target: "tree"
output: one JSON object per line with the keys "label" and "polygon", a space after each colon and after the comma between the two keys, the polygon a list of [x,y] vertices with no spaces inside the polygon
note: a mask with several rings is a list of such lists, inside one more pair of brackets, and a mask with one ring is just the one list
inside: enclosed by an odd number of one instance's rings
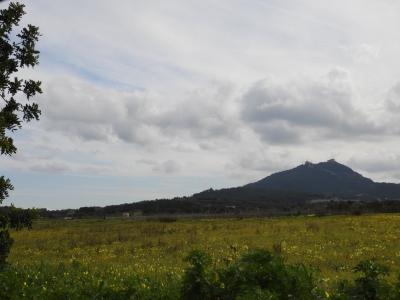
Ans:
{"label": "tree", "polygon": [[[20,129],[21,129],[24,122],[28,122],[32,120],[38,120],[41,113],[37,104],[31,101],[36,94],[42,93],[41,86],[41,82],[30,79],[21,79],[20,76],[23,69],[36,66],[39,62],[39,51],[35,48],[40,35],[38,26],[28,25],[20,29],[19,24],[25,12],[24,10],[25,6],[17,2],[11,2],[7,8],[0,10],[0,127],[0,154],[10,156],[16,153],[17,149],[12,138],[8,135]],[[17,217],[19,210],[12,209],[0,211],[0,267],[5,264],[12,242],[9,232],[11,228],[19,229],[30,224],[29,218],[21,218]],[[0,178],[0,205],[7,198],[9,192],[13,187],[9,179],[2,176]]]}

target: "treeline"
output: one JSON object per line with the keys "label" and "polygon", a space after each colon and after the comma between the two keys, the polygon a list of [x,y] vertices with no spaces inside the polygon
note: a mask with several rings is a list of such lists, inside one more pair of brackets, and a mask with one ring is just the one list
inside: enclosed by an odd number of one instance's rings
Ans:
{"label": "treeline", "polygon": [[17,230],[21,229],[25,227],[32,228],[32,224],[34,219],[38,217],[43,210],[30,209],[26,209],[18,208],[14,206],[2,206],[0,209],[0,224],[7,224],[9,228],[15,229]]}
{"label": "treeline", "polygon": [[178,197],[171,199],[160,199],[100,207],[82,207],[78,209],[52,210],[43,209],[39,210],[41,216],[47,218],[82,218],[93,217],[100,218],[128,216],[185,215],[203,215],[208,216],[217,215],[265,215],[269,216],[314,214],[319,215],[381,213],[400,212],[400,201],[394,200],[381,200],[374,198],[363,197],[348,199],[338,199],[320,195],[297,192],[240,187],[216,190],[210,189],[193,195],[189,197]]}
{"label": "treeline", "polygon": [[78,209],[60,210],[48,210],[44,209],[38,210],[41,217],[48,218],[83,218],[94,217],[98,218],[119,217],[129,214],[130,217],[166,215],[176,216],[183,215],[196,215],[203,216],[211,215],[254,216],[261,215],[269,216],[292,215],[322,215],[349,214],[356,215],[372,213],[393,213],[400,212],[400,201],[396,200],[374,201],[367,200],[323,199],[313,200],[307,196],[290,199],[286,198],[280,199],[250,199],[246,198],[230,199],[194,196],[188,197],[169,199],[162,199],[102,207],[82,207]]}
{"label": "treeline", "polygon": [[304,204],[318,196],[303,193],[276,191],[275,190],[267,191],[263,189],[254,189],[233,188],[217,190],[210,189],[189,197],[176,197],[172,199],[160,199],[100,207],[82,207],[78,209],[56,210],[51,211],[43,209],[41,211],[41,216],[50,218],[71,217],[97,217],[120,216],[124,213],[128,213],[131,215],[145,215],[143,216],[171,214],[175,215],[190,214],[233,214],[263,212],[267,212],[274,214],[295,209],[300,204]]}

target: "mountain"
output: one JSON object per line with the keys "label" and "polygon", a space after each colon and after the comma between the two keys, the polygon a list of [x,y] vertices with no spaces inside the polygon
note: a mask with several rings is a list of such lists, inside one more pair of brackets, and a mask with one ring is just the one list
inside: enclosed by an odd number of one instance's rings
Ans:
{"label": "mountain", "polygon": [[[113,216],[119,216],[126,211],[134,214],[153,215],[173,214],[178,215],[191,214],[245,214],[260,213],[268,215],[297,214],[323,214],[372,212],[400,212],[400,184],[375,182],[354,171],[350,168],[331,159],[325,162],[315,163],[307,162],[292,169],[276,173],[257,181],[243,186],[216,190],[209,189],[188,197],[178,197],[171,199],[161,199],[101,207],[85,207],[75,210],[51,211],[43,210],[42,215],[48,217],[69,217],[72,213],[74,217]],[[347,201],[329,201],[335,198]],[[374,200],[388,200],[386,201],[372,201]]]}
{"label": "mountain", "polygon": [[377,198],[400,199],[400,185],[391,183],[377,183],[369,179],[354,171],[350,168],[331,159],[325,162],[315,163],[307,162],[295,168],[281,172],[275,173],[256,182],[248,184],[244,188],[256,189],[275,190],[317,194],[330,197],[351,198]]}

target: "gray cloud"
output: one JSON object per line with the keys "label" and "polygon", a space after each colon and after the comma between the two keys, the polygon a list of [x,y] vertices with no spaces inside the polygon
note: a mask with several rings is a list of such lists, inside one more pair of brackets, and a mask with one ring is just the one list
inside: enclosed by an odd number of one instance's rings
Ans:
{"label": "gray cloud", "polygon": [[155,160],[145,159],[141,159],[136,161],[137,164],[145,165],[153,168],[152,169],[152,170],[158,173],[170,174],[179,172],[181,169],[181,165],[177,161],[170,159],[167,160],[162,162],[159,162]]}
{"label": "gray cloud", "polygon": [[268,81],[259,82],[249,89],[242,99],[242,117],[265,141],[273,143],[294,143],[330,137],[334,138],[359,137],[379,134],[385,129],[373,123],[367,115],[353,105],[353,94],[350,81],[347,72],[340,70],[333,70],[318,81],[306,80],[300,80],[283,84],[275,84]]}
{"label": "gray cloud", "polygon": [[400,168],[400,155],[390,156],[381,156],[367,155],[369,156],[353,157],[349,160],[349,164],[359,169],[373,173],[386,172],[398,171]]}
{"label": "gray cloud", "polygon": [[400,112],[400,82],[398,82],[388,91],[385,103],[387,111],[391,113],[396,113]]}
{"label": "gray cloud", "polygon": [[66,133],[84,140],[112,141],[116,139],[144,146],[158,144],[179,138],[200,140],[204,139],[229,138],[235,136],[237,127],[237,117],[229,111],[229,104],[222,96],[229,96],[229,92],[212,91],[203,95],[198,95],[193,99],[186,99],[165,107],[149,93],[143,91],[137,92],[120,92],[96,87],[86,82],[68,78],[64,78],[50,81],[47,88],[47,94],[41,99],[48,129]]}
{"label": "gray cloud", "polygon": [[260,179],[274,172],[284,170],[292,167],[297,164],[296,159],[286,151],[279,151],[269,148],[261,147],[263,148],[255,148],[242,151],[232,158],[224,167],[229,176],[233,178],[242,178],[244,183],[246,183]]}
{"label": "gray cloud", "polygon": [[158,126],[162,132],[171,135],[175,135],[178,133],[187,133],[192,137],[196,139],[213,139],[217,138],[222,139],[234,137],[237,133],[236,131],[238,122],[237,117],[226,110],[229,103],[224,103],[220,101],[220,99],[214,97],[210,99],[205,99],[187,100],[180,103],[172,109],[162,114],[158,115],[153,118],[154,124]]}
{"label": "gray cloud", "polygon": [[350,166],[358,170],[363,174],[367,176],[371,177],[378,181],[397,182],[400,178],[400,155],[394,152],[389,149],[385,151],[381,149],[369,149],[369,152],[360,153],[357,155],[353,155],[347,162]]}
{"label": "gray cloud", "polygon": [[253,128],[256,132],[260,134],[261,139],[266,143],[279,144],[285,145],[286,144],[295,144],[300,143],[303,139],[302,135],[300,130],[290,125],[290,123],[285,120],[271,120],[273,121],[263,123],[258,121],[256,124],[253,124]]}
{"label": "gray cloud", "polygon": [[151,124],[147,124],[152,115],[150,103],[143,92],[134,92],[128,93],[97,87],[84,81],[74,79],[67,77],[51,80],[47,85],[47,92],[41,101],[48,130],[57,131],[79,138],[85,141],[95,140],[109,142],[118,139],[131,143],[135,143],[145,145],[151,143],[153,139],[157,139],[152,131]]}
{"label": "gray cloud", "polygon": [[278,170],[282,170],[291,166],[291,165],[288,161],[288,157],[287,153],[273,153],[263,152],[251,151],[245,155],[241,156],[236,163],[240,168],[249,170],[265,172],[267,174],[274,171]]}
{"label": "gray cloud", "polygon": [[153,168],[154,171],[161,172],[168,174],[174,173],[178,172],[181,168],[179,163],[174,160],[168,160],[164,162],[159,164]]}

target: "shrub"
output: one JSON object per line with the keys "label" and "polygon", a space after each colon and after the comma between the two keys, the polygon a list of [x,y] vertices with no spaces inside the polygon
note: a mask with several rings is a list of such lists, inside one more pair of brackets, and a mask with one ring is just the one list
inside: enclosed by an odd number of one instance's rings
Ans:
{"label": "shrub", "polygon": [[192,252],[188,258],[190,265],[186,271],[183,282],[182,299],[219,299],[223,300],[240,299],[297,299],[302,300],[315,299],[318,295],[318,290],[314,279],[313,272],[308,268],[302,265],[286,265],[281,257],[264,250],[253,250],[243,256],[236,262],[225,267],[213,270],[211,268],[212,262],[209,256],[202,252],[198,251]]}
{"label": "shrub", "polygon": [[399,295],[395,290],[385,279],[388,274],[389,270],[388,268],[377,263],[371,260],[361,261],[354,269],[354,272],[361,273],[361,276],[354,281],[354,283],[350,283],[346,281],[339,282],[337,294],[334,299],[375,300],[399,299]]}
{"label": "shrub", "polygon": [[210,266],[212,261],[209,255],[203,252],[198,250],[194,250],[188,255],[186,259],[189,263],[189,267],[185,271],[184,276],[182,284],[182,290],[181,292],[183,300],[197,300],[214,299],[215,293],[213,283],[212,283]]}

